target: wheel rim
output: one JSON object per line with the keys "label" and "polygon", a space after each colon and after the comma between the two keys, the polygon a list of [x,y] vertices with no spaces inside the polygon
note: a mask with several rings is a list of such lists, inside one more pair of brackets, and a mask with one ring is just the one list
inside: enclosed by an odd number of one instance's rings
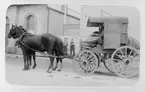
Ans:
{"label": "wheel rim", "polygon": [[96,55],[92,52],[88,50],[84,50],[82,51],[81,51],[77,54],[76,55],[74,58],[73,62],[74,70],[78,73],[82,75],[89,75],[95,72],[97,67],[98,67],[98,59]]}
{"label": "wheel rim", "polygon": [[140,58],[139,52],[135,49],[129,46],[126,46],[119,48],[117,50],[116,49],[112,55],[111,60],[111,64],[113,68],[113,70],[118,76],[125,77],[131,77],[135,75],[139,72]]}

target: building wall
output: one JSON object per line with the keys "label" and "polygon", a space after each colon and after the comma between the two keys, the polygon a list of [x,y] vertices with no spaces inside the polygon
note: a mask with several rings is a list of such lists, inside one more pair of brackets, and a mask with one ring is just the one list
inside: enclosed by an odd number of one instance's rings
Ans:
{"label": "building wall", "polygon": [[73,18],[69,16],[67,16],[67,24],[80,24],[80,20]]}
{"label": "building wall", "polygon": [[61,14],[52,10],[49,10],[49,21],[48,26],[49,28],[48,32],[54,34],[58,36],[62,36],[63,34],[63,27],[62,29],[63,21],[63,16],[61,16]]}
{"label": "building wall", "polygon": [[80,24],[68,24],[64,25],[64,27],[66,31],[66,35],[69,36],[80,36]]}
{"label": "building wall", "polygon": [[35,6],[32,5],[30,6],[19,6],[18,11],[19,9],[18,14],[18,24],[23,25],[24,25],[25,29],[26,27],[27,19],[26,19],[29,15],[33,15],[36,19],[36,25],[35,23],[36,27],[36,31],[35,29],[36,34],[41,34],[47,32],[47,16],[48,12],[46,7],[41,5],[36,5],[38,6],[34,5]]}
{"label": "building wall", "polygon": [[68,28],[66,28],[66,35],[69,36],[80,36],[80,21],[71,17],[68,16],[67,18],[68,18],[67,22],[68,24]]}
{"label": "building wall", "polygon": [[[17,7],[15,6],[11,7],[8,7],[6,14],[8,19],[9,19],[9,27],[6,28],[9,29],[11,28],[11,24],[16,24],[16,17],[17,13],[16,15]],[[14,47],[15,40],[11,39],[9,39],[7,37],[6,41],[8,39],[8,42],[6,46],[6,52],[14,52],[15,50],[16,49],[12,47]],[[8,31],[8,32],[5,33],[9,33],[9,32],[9,30],[5,30]],[[7,36],[7,35],[8,34],[4,35]]]}
{"label": "building wall", "polygon": [[[48,25],[49,29],[48,32],[53,34],[57,36],[63,36],[63,32],[64,28],[63,30],[64,18],[64,14],[60,12],[59,12],[49,9],[49,21]],[[69,24],[79,24],[80,22],[81,21],[77,19],[69,16],[67,16],[66,23]],[[78,35],[77,32],[76,35]]]}
{"label": "building wall", "polygon": [[15,24],[16,22],[16,14],[17,16],[16,12],[17,14],[16,10],[17,12],[17,7],[15,6],[11,6],[7,8],[7,10],[6,14],[9,19],[10,19],[9,23],[11,24]]}

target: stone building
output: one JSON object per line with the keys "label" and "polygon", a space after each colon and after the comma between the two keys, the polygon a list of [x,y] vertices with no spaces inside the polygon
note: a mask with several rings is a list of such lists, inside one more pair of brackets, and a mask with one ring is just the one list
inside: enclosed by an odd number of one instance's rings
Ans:
{"label": "stone building", "polygon": [[[62,36],[66,35],[73,36],[79,36],[79,30],[80,18],[77,17],[70,14],[67,14],[67,19],[66,21],[67,25],[64,25],[64,13],[63,11],[52,8],[45,4],[25,4],[21,5],[12,5],[8,7],[6,15],[6,21],[7,19],[6,28],[6,47],[8,52],[15,52],[15,48],[14,46],[15,40],[7,38],[7,35],[12,24],[23,25],[24,28],[28,30],[27,31],[32,33],[35,34],[49,33],[53,34],[57,36]],[[69,27],[70,31],[69,33],[68,29]],[[65,31],[63,30],[67,30],[66,34]]]}

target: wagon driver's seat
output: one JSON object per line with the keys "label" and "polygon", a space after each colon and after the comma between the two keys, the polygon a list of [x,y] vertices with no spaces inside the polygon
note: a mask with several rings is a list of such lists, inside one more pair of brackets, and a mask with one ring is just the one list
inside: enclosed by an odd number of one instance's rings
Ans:
{"label": "wagon driver's seat", "polygon": [[97,43],[103,43],[103,39],[104,29],[104,24],[100,24],[99,27],[99,31],[94,31],[93,34],[92,34],[88,37],[86,41],[84,41],[84,43],[88,43],[92,44]]}

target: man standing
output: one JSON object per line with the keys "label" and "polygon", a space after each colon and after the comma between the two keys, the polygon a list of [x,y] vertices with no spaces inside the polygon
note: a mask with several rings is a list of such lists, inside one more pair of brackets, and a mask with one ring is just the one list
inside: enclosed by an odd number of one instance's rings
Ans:
{"label": "man standing", "polygon": [[73,39],[71,39],[70,46],[70,54],[71,56],[75,56],[75,47]]}

